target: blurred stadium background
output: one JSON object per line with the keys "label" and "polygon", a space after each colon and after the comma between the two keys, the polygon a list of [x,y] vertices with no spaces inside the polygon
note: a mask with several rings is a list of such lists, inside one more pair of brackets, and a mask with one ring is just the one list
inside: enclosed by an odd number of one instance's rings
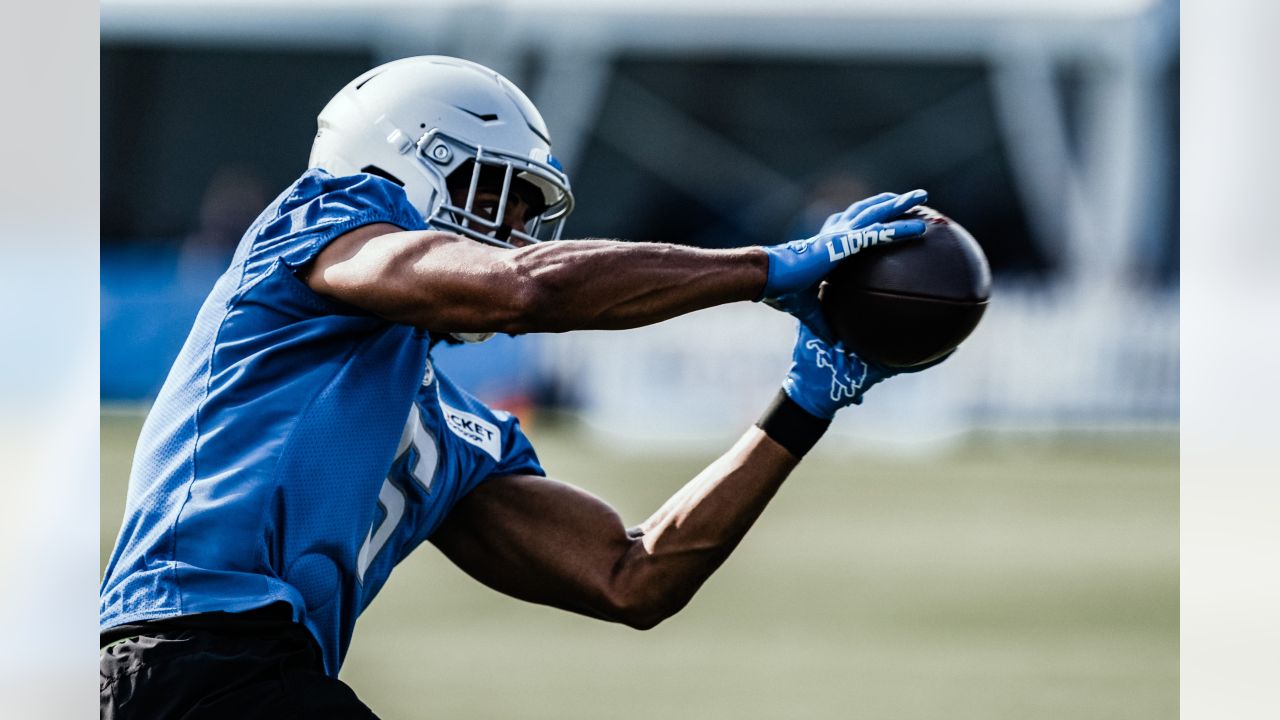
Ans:
{"label": "blurred stadium background", "polygon": [[[477,586],[426,548],[402,567],[360,623],[344,676],[383,717],[620,717],[1167,718],[1177,715],[1178,137],[1178,3],[1159,0],[915,1],[602,1],[236,2],[104,0],[101,6],[101,556],[104,564],[118,526],[137,428],[200,304],[249,220],[304,168],[318,110],[349,79],[376,63],[411,54],[447,53],[491,65],[525,89],[544,113],[579,200],[567,234],[726,247],[807,236],[828,212],[881,189],[928,188],[932,204],[968,227],[985,247],[996,275],[991,307],[975,335],[939,370],[877,388],[865,406],[846,412],[736,554],[685,612],[647,635],[515,603]],[[786,368],[793,327],[780,314],[744,303],[629,332],[531,336],[442,351],[438,365],[481,396],[524,417],[550,471],[613,500],[628,521],[639,521],[754,418]]]}

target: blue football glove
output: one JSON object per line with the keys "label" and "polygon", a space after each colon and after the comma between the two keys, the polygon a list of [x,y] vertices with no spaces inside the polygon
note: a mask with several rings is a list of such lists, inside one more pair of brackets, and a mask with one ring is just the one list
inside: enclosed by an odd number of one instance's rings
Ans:
{"label": "blue football glove", "polygon": [[838,410],[851,404],[860,404],[864,393],[874,385],[897,374],[917,372],[934,366],[949,358],[950,354],[921,366],[902,369],[890,368],[866,362],[847,350],[841,342],[830,343],[817,336],[811,329],[802,323],[799,327],[798,337],[793,350],[791,366],[782,388],[789,398],[811,415],[826,420],[832,419]]}
{"label": "blue football glove", "polygon": [[904,194],[884,193],[857,202],[842,212],[831,215],[815,237],[763,248],[769,259],[768,276],[761,300],[771,306],[791,314],[824,338],[832,337],[820,310],[817,294],[817,285],[840,261],[871,246],[919,236],[924,233],[926,225],[922,220],[891,220],[926,201],[928,195],[923,189]]}

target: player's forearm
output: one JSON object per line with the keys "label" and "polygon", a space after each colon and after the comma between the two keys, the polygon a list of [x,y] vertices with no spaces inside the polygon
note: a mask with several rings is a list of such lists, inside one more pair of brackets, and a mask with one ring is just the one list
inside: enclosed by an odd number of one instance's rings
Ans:
{"label": "player's forearm", "polygon": [[710,306],[760,297],[768,274],[769,258],[762,249],[706,250],[667,244],[588,240],[543,243],[515,250],[495,248],[447,233],[433,231],[389,232],[394,226],[377,223],[348,232],[326,247],[304,276],[311,289],[394,321],[442,332],[553,332],[580,329],[618,329],[647,325]]}
{"label": "player's forearm", "polygon": [[657,243],[636,243],[601,240],[584,240],[567,242],[546,243],[518,249],[510,263],[521,278],[533,287],[532,300],[508,332],[550,332],[580,329],[618,329],[644,326],[715,305],[758,298],[768,272],[768,259],[759,249],[709,250]]}
{"label": "player's forearm", "polygon": [[638,529],[643,533],[615,568],[614,581],[616,595],[626,599],[628,623],[638,627],[650,627],[684,607],[707,578],[724,562],[770,501],[798,460],[757,428],[752,428],[729,450],[674,495]]}

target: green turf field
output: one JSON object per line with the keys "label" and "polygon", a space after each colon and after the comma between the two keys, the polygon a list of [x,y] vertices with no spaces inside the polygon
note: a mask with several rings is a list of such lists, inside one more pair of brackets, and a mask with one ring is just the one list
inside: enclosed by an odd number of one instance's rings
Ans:
{"label": "green turf field", "polygon": [[[1178,713],[1178,489],[1176,437],[982,443],[942,457],[917,460],[808,458],[730,560],[681,614],[644,633],[510,600],[476,584],[425,545],[399,568],[359,624],[342,676],[386,720],[430,718],[855,718],[906,720],[1172,719]],[[529,431],[551,475],[586,487],[612,501],[630,523],[640,521],[709,458],[686,456],[619,456],[586,444],[571,430],[534,427]],[[141,417],[107,412],[102,421],[102,557],[104,565],[120,521],[128,466]]]}

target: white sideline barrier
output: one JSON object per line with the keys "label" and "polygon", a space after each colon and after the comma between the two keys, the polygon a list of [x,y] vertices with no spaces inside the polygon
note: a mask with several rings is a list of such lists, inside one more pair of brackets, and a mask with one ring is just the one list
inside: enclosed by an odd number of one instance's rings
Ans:
{"label": "white sideline barrier", "polygon": [[[841,413],[821,449],[838,453],[842,447],[916,451],[944,445],[971,430],[1169,429],[1176,426],[1178,415],[1178,297],[1176,291],[1161,293],[1124,289],[1085,291],[1010,286],[998,287],[983,322],[952,360],[928,372],[891,379],[871,391],[864,405]],[[755,420],[786,374],[795,322],[765,306],[741,303],[704,311],[649,327],[623,332],[581,332],[545,337],[543,370],[575,390],[583,419],[609,443],[641,450],[653,445],[699,447],[731,438]]]}

